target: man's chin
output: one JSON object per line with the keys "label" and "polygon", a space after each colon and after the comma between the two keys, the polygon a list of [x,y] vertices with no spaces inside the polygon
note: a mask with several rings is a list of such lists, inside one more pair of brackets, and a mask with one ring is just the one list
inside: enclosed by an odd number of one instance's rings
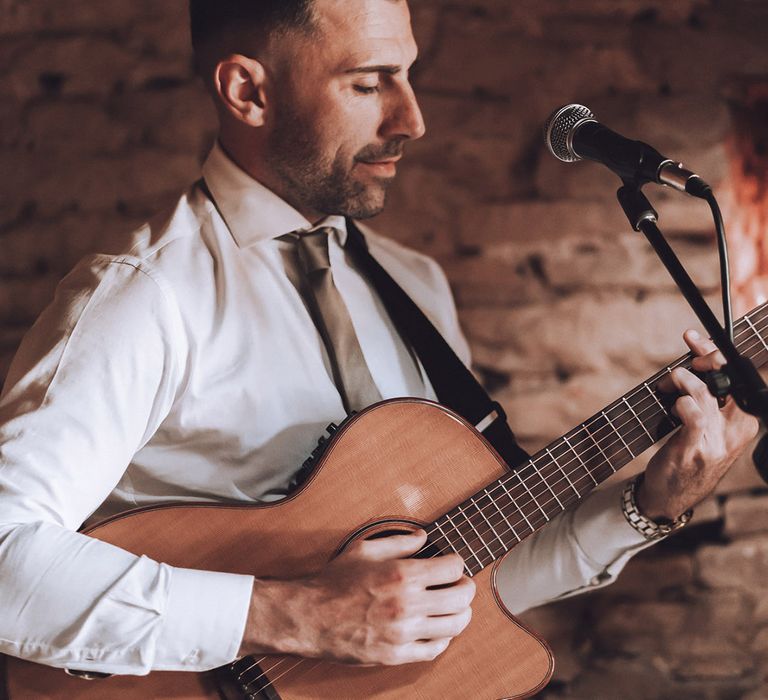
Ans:
{"label": "man's chin", "polygon": [[348,207],[343,213],[344,216],[358,220],[363,220],[373,218],[379,215],[385,208],[383,203],[379,205],[368,205],[360,206],[356,205]]}
{"label": "man's chin", "polygon": [[343,215],[359,220],[373,218],[382,212],[386,205],[387,188],[394,178],[376,178],[377,182],[374,186],[369,185],[361,190],[357,195],[348,199],[344,207]]}

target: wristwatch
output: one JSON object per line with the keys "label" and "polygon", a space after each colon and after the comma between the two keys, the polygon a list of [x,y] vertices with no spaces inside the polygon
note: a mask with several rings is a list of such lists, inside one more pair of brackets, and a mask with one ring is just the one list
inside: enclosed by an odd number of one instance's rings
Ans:
{"label": "wristwatch", "polygon": [[687,511],[674,520],[665,519],[653,520],[641,513],[637,506],[636,499],[636,493],[643,481],[645,475],[641,473],[627,483],[622,493],[622,511],[629,524],[636,530],[648,541],[654,541],[663,538],[686,525],[690,520],[693,514],[693,509]]}

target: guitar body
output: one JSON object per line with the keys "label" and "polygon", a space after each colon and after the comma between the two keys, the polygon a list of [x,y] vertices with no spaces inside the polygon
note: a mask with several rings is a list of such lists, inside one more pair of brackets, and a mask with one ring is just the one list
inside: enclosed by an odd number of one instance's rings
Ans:
{"label": "guitar body", "polygon": [[[87,534],[139,554],[177,566],[291,579],[318,570],[355,538],[393,530],[411,529],[432,521],[503,474],[506,468],[492,449],[472,428],[450,411],[428,401],[396,400],[381,403],[352,418],[338,433],[311,476],[293,496],[277,503],[252,506],[174,505],[143,509],[115,517],[90,529]],[[551,676],[554,661],[546,644],[516,621],[501,604],[494,585],[498,562],[476,574],[477,591],[471,624],[436,661],[392,667],[355,667],[290,657],[268,656],[259,664],[267,673],[274,690],[283,700],[403,700],[469,699],[480,700],[527,697],[543,687]],[[139,700],[154,699],[195,700],[220,698],[211,674],[157,672],[145,677],[118,677],[89,681],[65,675],[63,671],[6,657],[6,679],[8,700]]]}

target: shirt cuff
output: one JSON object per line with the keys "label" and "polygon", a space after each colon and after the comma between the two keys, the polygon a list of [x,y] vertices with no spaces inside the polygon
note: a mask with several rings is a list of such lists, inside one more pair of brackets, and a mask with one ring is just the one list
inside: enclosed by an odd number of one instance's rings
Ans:
{"label": "shirt cuff", "polygon": [[171,567],[170,583],[162,631],[157,642],[157,654],[152,670],[206,671],[231,662],[236,658],[245,629],[254,580],[252,576]]}
{"label": "shirt cuff", "polygon": [[605,569],[612,566],[650,544],[641,534],[630,525],[623,513],[621,505],[621,496],[627,481],[623,481],[605,488],[596,490],[579,506],[574,514],[573,527],[574,536],[583,554],[599,569]]}

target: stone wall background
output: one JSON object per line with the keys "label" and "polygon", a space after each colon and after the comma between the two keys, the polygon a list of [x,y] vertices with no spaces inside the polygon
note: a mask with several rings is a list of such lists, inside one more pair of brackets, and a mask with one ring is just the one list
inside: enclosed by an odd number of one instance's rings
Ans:
{"label": "stone wall background", "polygon": [[[768,75],[767,0],[412,0],[415,29],[422,59],[414,79],[428,125],[428,137],[412,146],[379,229],[438,258],[450,277],[478,371],[503,404],[525,446],[534,451],[583,420],[684,351],[680,330],[697,325],[643,238],[630,232],[613,198],[617,180],[596,164],[562,165],[544,152],[540,126],[553,108],[569,101],[586,102],[614,130],[643,139],[689,164],[716,186],[728,213],[728,138],[731,124],[724,94],[733,78]],[[185,0],[0,0],[0,375],[4,373],[21,336],[52,295],[56,283],[83,253],[110,247],[193,179],[214,134],[214,116],[203,90],[191,77]],[[526,614],[526,619],[554,645],[558,663],[554,680],[541,699],[768,698],[768,493],[744,459],[724,481],[717,496],[699,508],[693,525],[673,539],[637,557],[613,587]],[[700,286],[718,303],[716,249],[707,208],[678,195],[652,190],[664,228]]]}

